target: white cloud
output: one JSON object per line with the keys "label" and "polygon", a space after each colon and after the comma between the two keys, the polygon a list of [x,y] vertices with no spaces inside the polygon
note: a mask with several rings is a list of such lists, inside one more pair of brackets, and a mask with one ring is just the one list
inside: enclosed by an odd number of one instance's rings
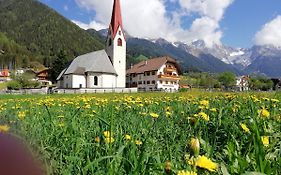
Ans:
{"label": "white cloud", "polygon": [[269,22],[264,25],[261,30],[256,33],[254,41],[255,41],[255,44],[260,45],[269,45],[280,46],[281,48],[281,16],[277,16],[276,18]]}
{"label": "white cloud", "polygon": [[[223,34],[220,28],[219,23],[223,17],[225,10],[234,0],[121,0],[123,20],[125,30],[132,36],[143,38],[164,38],[170,41],[177,41],[190,42],[196,39],[202,39],[211,47],[213,43],[220,44],[220,41]],[[113,0],[75,0],[78,5],[82,8],[96,12],[96,15],[93,21],[89,24],[80,23],[76,21],[76,23],[83,28],[92,27],[99,30],[101,26],[108,26],[109,22],[110,22]],[[189,15],[194,13],[199,15],[199,17],[193,21],[189,29],[184,29],[181,25],[183,18],[189,17]],[[181,6],[176,11],[172,12],[172,16],[168,16],[167,7],[165,6],[167,1],[171,3],[177,3]],[[101,24],[99,25],[89,25],[92,24]]]}
{"label": "white cloud", "polygon": [[98,30],[105,29],[106,27],[106,26],[102,24],[95,21],[93,21],[88,24],[78,21],[74,20],[72,20],[72,22],[79,26],[81,28],[86,30],[89,29],[94,29]]}

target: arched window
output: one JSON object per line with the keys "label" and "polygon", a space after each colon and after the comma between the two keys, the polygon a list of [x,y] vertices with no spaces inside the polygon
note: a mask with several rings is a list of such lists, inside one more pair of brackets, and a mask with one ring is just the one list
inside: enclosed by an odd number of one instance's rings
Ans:
{"label": "arched window", "polygon": [[98,77],[96,75],[94,78],[94,85],[97,86],[98,86]]}
{"label": "arched window", "polygon": [[122,46],[122,39],[120,37],[118,40],[118,46]]}

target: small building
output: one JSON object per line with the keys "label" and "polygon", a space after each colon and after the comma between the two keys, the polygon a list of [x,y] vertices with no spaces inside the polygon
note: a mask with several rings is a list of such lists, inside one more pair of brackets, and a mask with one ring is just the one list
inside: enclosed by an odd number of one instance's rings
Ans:
{"label": "small building", "polygon": [[179,75],[181,71],[177,61],[167,56],[164,57],[162,57],[150,59],[146,61],[142,61],[139,63],[132,66],[126,73],[127,74],[126,79],[126,86],[129,88],[133,88],[137,87],[139,89],[137,90],[150,91],[160,91],[175,92],[179,90],[179,83],[180,79]]}
{"label": "small building", "polygon": [[111,22],[109,26],[108,35],[105,44],[105,49],[89,53],[79,56],[73,60],[71,64],[61,72],[57,79],[57,84],[59,89],[116,89],[120,89],[125,88],[126,80],[126,43],[125,34],[122,23],[120,0],[114,0],[112,16]]}
{"label": "small building", "polygon": [[249,85],[250,77],[248,76],[239,76],[241,77],[237,77],[236,82],[236,89],[241,92],[245,91],[249,91]]}
{"label": "small building", "polygon": [[2,69],[4,70],[0,70],[0,83],[6,82],[11,80],[10,73],[8,69]]}
{"label": "small building", "polygon": [[36,76],[39,80],[48,80],[49,76],[49,69],[47,68],[42,70],[36,71],[35,70]]}

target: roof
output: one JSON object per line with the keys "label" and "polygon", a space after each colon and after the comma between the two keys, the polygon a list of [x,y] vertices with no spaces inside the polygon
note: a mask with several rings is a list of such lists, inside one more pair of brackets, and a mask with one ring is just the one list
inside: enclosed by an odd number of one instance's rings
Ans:
{"label": "roof", "polygon": [[60,80],[64,73],[65,73],[66,69],[67,68],[63,69],[59,75],[56,80],[58,80],[56,81]]}
{"label": "roof", "polygon": [[121,27],[123,29],[122,21],[121,10],[120,4],[120,0],[114,0],[114,3],[113,8],[111,21],[110,25],[109,29],[110,28],[112,33],[112,37],[115,38],[116,35],[119,27]]}
{"label": "roof", "polygon": [[171,58],[167,56],[163,56],[165,57],[161,57],[150,59],[146,61],[142,61],[134,65],[133,66],[131,69],[127,70],[127,74],[136,73],[144,73],[142,72],[152,71],[160,69],[163,65],[169,62],[175,64],[175,65],[179,72],[180,72],[180,68],[178,64],[175,59]]}
{"label": "roof", "polygon": [[117,74],[105,50],[101,50],[99,51],[93,52],[79,56],[73,60],[69,66],[65,71],[63,74],[67,75],[68,74],[73,74],[84,75],[86,71],[87,72],[93,72],[100,73]]}

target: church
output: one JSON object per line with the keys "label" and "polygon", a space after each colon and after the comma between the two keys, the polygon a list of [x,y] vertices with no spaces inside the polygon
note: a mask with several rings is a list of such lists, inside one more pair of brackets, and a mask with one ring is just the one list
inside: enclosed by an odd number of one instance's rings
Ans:
{"label": "church", "polygon": [[57,79],[58,88],[65,89],[83,89],[81,88],[90,89],[112,89],[125,88],[126,84],[126,45],[125,34],[123,29],[120,2],[120,0],[114,0],[112,16],[111,22],[109,26],[108,35],[106,41],[106,45],[105,49],[89,53],[79,56],[72,61],[68,67],[63,70],[60,74]]}

